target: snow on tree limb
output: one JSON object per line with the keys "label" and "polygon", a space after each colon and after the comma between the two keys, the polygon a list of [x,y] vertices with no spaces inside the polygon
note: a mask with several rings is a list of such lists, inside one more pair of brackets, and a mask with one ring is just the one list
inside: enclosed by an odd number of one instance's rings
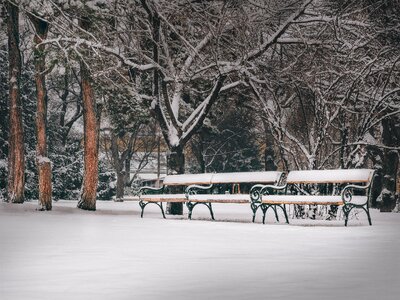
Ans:
{"label": "snow on tree limb", "polygon": [[[158,69],[162,69],[161,66],[154,63],[141,65],[133,62],[117,49],[116,49],[102,45],[101,43],[93,42],[80,38],[74,38],[62,37],[60,36],[56,38],[43,40],[38,46],[45,44],[54,44],[63,49],[63,48],[60,42],[65,43],[72,46],[75,50],[82,45],[96,52],[100,50],[117,58],[120,62],[129,67],[135,70],[141,71],[145,71],[152,70],[156,68]],[[78,56],[81,53],[77,52]]]}
{"label": "snow on tree limb", "polygon": [[260,56],[284,34],[288,28],[297,18],[303,14],[306,8],[310,5],[313,0],[308,0],[304,1],[300,8],[290,16],[269,38],[269,39],[262,44],[256,49],[252,51],[245,55],[241,62],[244,62],[249,61],[257,58]]}
{"label": "snow on tree limb", "polygon": [[183,132],[181,140],[182,140],[183,144],[186,143],[197,129],[201,126],[204,120],[212,106],[215,101],[216,101],[220,91],[226,78],[226,76],[224,75],[220,75],[217,80],[211,92],[208,96],[203,102],[202,108],[197,117],[195,120],[193,120],[192,124],[187,124],[188,129]]}

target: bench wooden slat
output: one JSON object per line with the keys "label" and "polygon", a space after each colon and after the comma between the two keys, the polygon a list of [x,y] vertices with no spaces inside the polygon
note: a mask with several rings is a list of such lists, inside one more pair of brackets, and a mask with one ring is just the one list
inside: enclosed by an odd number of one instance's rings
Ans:
{"label": "bench wooden slat", "polygon": [[196,195],[189,195],[189,199],[188,200],[193,202],[210,203],[232,203],[249,204],[250,202],[250,198],[249,194],[198,194]]}
{"label": "bench wooden slat", "polygon": [[142,201],[153,202],[186,202],[187,200],[185,196],[185,194],[150,194],[148,195],[141,195],[140,198]]}
{"label": "bench wooden slat", "polygon": [[[262,197],[262,203],[269,204],[287,204],[310,205],[343,205],[343,200],[342,202],[341,196],[336,196],[314,195],[267,195]],[[367,196],[352,196],[351,203],[358,204],[364,204],[367,200]]]}

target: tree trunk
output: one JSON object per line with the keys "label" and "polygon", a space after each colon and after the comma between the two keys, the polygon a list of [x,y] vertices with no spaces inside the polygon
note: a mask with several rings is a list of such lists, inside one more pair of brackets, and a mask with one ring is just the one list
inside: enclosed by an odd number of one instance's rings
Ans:
{"label": "tree trunk", "polygon": [[378,148],[368,146],[367,148],[370,152],[370,158],[373,162],[373,167],[375,170],[375,174],[371,190],[371,207],[376,208],[378,208],[379,202],[378,204],[378,199],[381,193],[383,184],[383,171],[382,166],[383,156],[383,152]]}
{"label": "tree trunk", "polygon": [[38,169],[39,185],[39,202],[40,210],[52,210],[52,185],[51,178],[52,174],[51,167],[51,163],[47,156],[47,104],[48,100],[45,82],[45,45],[41,45],[37,46],[42,40],[46,39],[48,31],[48,23],[31,15],[30,19],[34,26],[36,31],[34,38],[34,50],[35,72],[35,77],[37,97],[36,129],[37,135],[36,160]]}
{"label": "tree trunk", "polygon": [[[98,138],[99,134],[98,132],[97,117],[96,102],[94,92],[90,82],[90,72],[82,59],[80,63],[81,82],[83,99],[83,109],[84,131],[84,168],[83,181],[81,193],[81,197],[78,203],[78,208],[86,210],[96,210],[96,197],[98,181]],[[85,30],[89,29],[89,22],[86,18],[81,18],[80,25]]]}
{"label": "tree trunk", "polygon": [[[171,148],[168,158],[168,173],[171,174],[184,174],[185,164],[185,159],[183,149],[183,147],[180,146]],[[182,215],[183,213],[183,203],[168,203],[167,206],[167,214],[176,215]],[[175,190],[171,192],[182,193],[182,190]]]}
{"label": "tree trunk", "polygon": [[[399,161],[398,150],[390,149],[384,149],[383,162],[383,166],[382,190],[380,195],[377,200],[379,204],[380,212],[391,212],[395,208],[396,204],[396,199],[395,195],[396,191],[396,180],[397,172]],[[387,118],[382,121],[382,133],[383,145],[391,147],[398,147],[400,143],[400,131],[400,127],[398,124],[398,120],[395,116],[390,118]]]}
{"label": "tree trunk", "polygon": [[122,200],[124,195],[125,179],[125,172],[121,170],[121,171],[116,173],[117,177],[116,190],[116,199],[120,199]]}
{"label": "tree trunk", "polygon": [[130,178],[131,162],[132,155],[128,155],[128,156],[125,160],[124,165],[125,163],[125,181],[124,185],[127,187],[130,187]]}
{"label": "tree trunk", "polygon": [[122,199],[124,195],[125,178],[124,165],[124,159],[119,155],[118,138],[112,131],[111,133],[111,149],[112,161],[115,172],[117,177],[116,194],[116,198],[118,199]]}
{"label": "tree trunk", "polygon": [[9,134],[8,165],[8,190],[7,201],[14,203],[24,203],[24,188],[25,180],[24,176],[25,170],[24,143],[22,113],[22,104],[20,96],[21,59],[19,44],[19,11],[18,7],[8,1],[7,5],[8,15],[8,42],[9,64],[9,120],[10,130]]}
{"label": "tree trunk", "polygon": [[264,152],[264,158],[265,170],[268,171],[276,171],[277,167],[275,163],[274,139],[274,138],[272,134],[271,129],[268,124],[264,119],[263,121],[264,130],[265,138],[265,144],[266,144]]}

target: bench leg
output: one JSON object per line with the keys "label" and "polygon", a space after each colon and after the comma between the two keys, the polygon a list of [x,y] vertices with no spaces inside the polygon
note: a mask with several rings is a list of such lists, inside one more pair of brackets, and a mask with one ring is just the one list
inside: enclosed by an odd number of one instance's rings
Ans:
{"label": "bench leg", "polygon": [[282,206],[280,206],[284,213],[285,219],[287,224],[289,224],[288,217],[286,209],[286,205],[285,204]]}
{"label": "bench leg", "polygon": [[[275,217],[277,222],[279,222],[279,217],[277,211],[277,205],[273,204],[263,204],[262,203],[261,208],[263,212],[263,224],[265,224],[266,214],[266,213],[270,207],[271,208],[274,210]],[[278,206],[280,207],[285,211],[279,204]],[[285,216],[287,220],[287,216],[285,212]]]}
{"label": "bench leg", "polygon": [[348,220],[349,215],[352,209],[355,208],[359,208],[363,210],[364,210],[367,215],[368,220],[370,227],[372,224],[371,217],[369,212],[369,208],[368,206],[354,205],[345,205],[343,206],[343,210],[345,217],[345,226],[347,226]]}
{"label": "bench leg", "polygon": [[186,205],[188,209],[188,219],[192,220],[191,219],[192,215],[192,211],[195,205],[196,204],[194,204],[190,202],[186,202]]}
{"label": "bench leg", "polygon": [[368,220],[370,227],[372,224],[371,219],[369,211],[369,207],[368,206],[366,207],[363,206],[362,209],[366,212]]}
{"label": "bench leg", "polygon": [[209,205],[206,205],[209,209],[211,216],[212,220],[215,220],[212,208],[212,204],[210,202]]}
{"label": "bench leg", "polygon": [[252,221],[253,223],[255,222],[256,214],[257,211],[260,206],[261,205],[254,204],[256,203],[251,203],[251,209],[253,213]]}
{"label": "bench leg", "polygon": [[141,199],[139,202],[139,205],[141,209],[141,218],[143,218],[143,215],[144,209],[147,204],[148,203],[145,204]]}
{"label": "bench leg", "polygon": [[153,203],[160,207],[161,211],[162,214],[164,219],[166,219],[164,211],[162,204],[162,202],[158,203],[159,202],[149,202],[145,203],[141,200],[140,202],[139,200],[139,205],[141,208],[141,218],[143,218],[144,210],[144,209],[148,204]]}
{"label": "bench leg", "polygon": [[162,202],[160,202],[159,206],[160,208],[164,219],[166,219],[165,213],[162,205]]}
{"label": "bench leg", "polygon": [[263,204],[261,205],[261,209],[263,213],[262,221],[264,225],[265,223],[266,213],[270,206],[271,205]]}
{"label": "bench leg", "polygon": [[279,218],[277,213],[277,209],[276,205],[273,205],[272,207],[274,211],[275,215],[276,221],[279,222]]}
{"label": "bench leg", "polygon": [[372,223],[369,211],[369,208],[367,207],[366,211],[369,223],[370,226],[372,226]]}
{"label": "bench leg", "polygon": [[346,227],[348,223],[348,219],[350,211],[353,209],[353,206],[349,207],[346,205],[343,206],[343,211],[345,218],[345,225]]}
{"label": "bench leg", "polygon": [[213,212],[211,203],[195,202],[197,203],[187,202],[186,201],[186,205],[189,211],[188,213],[188,217],[191,221],[192,217],[192,212],[194,208],[196,205],[201,204],[205,205],[209,209],[212,220],[215,220]]}

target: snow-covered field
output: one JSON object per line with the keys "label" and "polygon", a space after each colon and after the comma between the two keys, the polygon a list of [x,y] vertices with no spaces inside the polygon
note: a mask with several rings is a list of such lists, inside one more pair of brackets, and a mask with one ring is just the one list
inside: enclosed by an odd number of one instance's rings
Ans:
{"label": "snow-covered field", "polygon": [[400,299],[400,214],[382,214],[376,211],[372,212],[373,227],[368,226],[366,218],[361,213],[358,220],[351,220],[348,228],[343,226],[343,221],[327,222],[307,220],[293,221],[291,225],[275,224],[271,214],[267,225],[250,223],[250,208],[246,205],[213,205],[217,221],[209,221],[207,212],[204,207],[195,207],[192,221],[181,218],[162,219],[157,207],[146,206],[145,218],[141,219],[138,202],[98,202],[98,211],[88,212],[76,209],[76,202],[61,201],[55,203],[52,212],[35,212],[36,202],[19,205],[0,203],[0,300],[30,299],[51,300],[68,299],[317,299]]}

